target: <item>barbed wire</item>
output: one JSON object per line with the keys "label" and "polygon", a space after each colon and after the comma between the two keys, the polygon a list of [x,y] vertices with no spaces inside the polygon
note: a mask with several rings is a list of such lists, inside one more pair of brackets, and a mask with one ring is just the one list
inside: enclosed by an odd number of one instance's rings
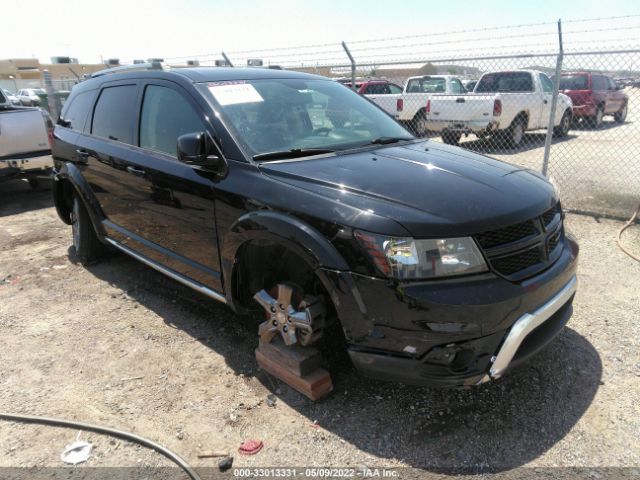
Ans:
{"label": "barbed wire", "polygon": [[[537,22],[503,26],[486,27],[453,31],[442,31],[417,34],[348,41],[348,46],[388,42],[438,36],[457,35],[493,31],[499,31],[555,25],[557,22]],[[325,48],[330,47],[335,48],[338,42],[323,43],[295,46],[289,46],[233,51],[235,50],[226,51],[227,55],[236,57],[248,54],[259,56],[272,52],[293,52],[273,55],[270,57],[289,58],[299,54],[294,51],[300,51]],[[639,18],[640,14],[630,14],[613,16],[563,20],[562,24],[569,24]],[[218,58],[222,57],[220,52],[210,52],[202,54],[168,57],[167,60]],[[494,39],[535,37],[556,34],[555,28],[553,31],[527,33],[495,37],[489,37]],[[589,33],[595,31],[607,31],[611,28],[602,28],[597,30],[589,29],[563,32],[564,34],[579,33]],[[468,39],[450,39],[437,42],[439,44],[463,42]],[[615,30],[625,30],[640,28],[636,26],[624,27],[616,26]],[[405,47],[416,46],[420,44],[399,45],[396,47]],[[379,46],[375,48],[393,48],[394,46]]]}

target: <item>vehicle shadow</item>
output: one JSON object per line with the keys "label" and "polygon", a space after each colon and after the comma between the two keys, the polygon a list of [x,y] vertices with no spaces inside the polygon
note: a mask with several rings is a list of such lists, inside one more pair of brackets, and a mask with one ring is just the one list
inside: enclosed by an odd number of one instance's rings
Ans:
{"label": "vehicle shadow", "polygon": [[39,185],[35,190],[31,188],[27,182],[23,180],[11,180],[0,183],[0,217],[18,214],[28,211],[37,210],[50,207],[53,203],[51,196],[51,181],[42,180]]}
{"label": "vehicle shadow", "polygon": [[[491,138],[462,141],[459,145],[462,148],[485,154],[515,155],[532,150],[545,147],[546,133],[526,133],[520,146],[516,148],[512,148],[506,145],[504,140],[497,138]],[[554,145],[569,141],[578,137],[570,133],[562,138],[552,138],[552,145]]]}
{"label": "vehicle shadow", "polygon": [[[438,473],[476,473],[505,471],[522,466],[542,455],[560,441],[575,426],[592,402],[601,382],[602,364],[598,353],[588,340],[570,327],[564,329],[557,339],[538,355],[499,381],[466,390],[433,389],[367,379],[357,374],[349,362],[340,357],[333,369],[334,392],[325,400],[312,402],[257,367],[253,352],[257,344],[256,324],[234,314],[226,306],[205,297],[124,256],[115,254],[108,259],[86,268],[95,276],[127,292],[128,296],[161,317],[167,325],[183,331],[224,357],[227,364],[238,375],[253,377],[283,402],[320,427],[373,456],[403,462],[417,469]],[[76,262],[74,249],[69,248],[69,259]]]}
{"label": "vehicle shadow", "polygon": [[618,123],[613,120],[604,119],[600,127],[596,128],[592,126],[585,120],[575,121],[572,125],[572,130],[582,131],[597,134],[597,133],[609,130],[626,125],[634,124],[634,122],[627,119],[622,123]]}

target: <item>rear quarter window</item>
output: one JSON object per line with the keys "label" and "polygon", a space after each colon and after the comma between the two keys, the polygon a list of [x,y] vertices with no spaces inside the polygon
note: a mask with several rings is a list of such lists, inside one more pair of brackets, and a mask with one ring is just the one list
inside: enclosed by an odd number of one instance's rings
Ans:
{"label": "rear quarter window", "polygon": [[501,72],[499,73],[489,73],[484,75],[477,84],[475,90],[476,93],[520,92],[533,92],[533,83],[531,74],[528,72]]}
{"label": "rear quarter window", "polygon": [[70,101],[66,102],[60,117],[58,124],[76,131],[84,131],[85,124],[93,102],[95,91],[89,91],[80,93],[74,96]]}
{"label": "rear quarter window", "polygon": [[137,94],[137,85],[121,85],[119,86],[107,87],[102,90],[95,107],[94,112],[91,131],[92,135],[112,140],[116,140],[124,143],[133,144],[133,124],[135,113]]}

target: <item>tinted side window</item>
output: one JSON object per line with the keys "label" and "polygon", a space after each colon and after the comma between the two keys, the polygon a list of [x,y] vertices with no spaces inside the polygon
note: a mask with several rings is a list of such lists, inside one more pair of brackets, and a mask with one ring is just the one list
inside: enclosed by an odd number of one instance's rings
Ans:
{"label": "tinted side window", "polygon": [[79,93],[70,102],[66,104],[61,115],[61,119],[60,124],[73,130],[79,131],[83,131],[87,117],[92,105],[94,91]]}
{"label": "tinted side window", "polygon": [[97,136],[131,144],[133,143],[132,133],[137,91],[137,85],[124,85],[122,86],[108,87],[102,90],[94,111],[91,133]]}
{"label": "tinted side window", "polygon": [[607,85],[604,77],[598,76],[592,76],[592,89],[602,91],[600,90],[605,90],[607,89]]}
{"label": "tinted side window", "polygon": [[402,88],[394,84],[389,84],[390,93],[393,94],[399,94],[403,92]]}
{"label": "tinted side window", "polygon": [[140,147],[146,148],[176,156],[176,146],[177,138],[183,134],[204,131],[204,127],[198,115],[185,98],[176,91],[170,88],[160,86],[150,85],[145,90],[140,123]]}
{"label": "tinted side window", "polygon": [[0,91],[0,103],[6,103],[7,101],[7,100],[4,95],[2,91]]}
{"label": "tinted side window", "polygon": [[452,79],[451,82],[451,89],[453,94],[460,94],[465,93],[465,90],[461,82],[457,79]]}
{"label": "tinted side window", "polygon": [[540,75],[539,75],[543,90],[546,93],[551,93],[553,90],[553,84],[547,75],[541,73]]}

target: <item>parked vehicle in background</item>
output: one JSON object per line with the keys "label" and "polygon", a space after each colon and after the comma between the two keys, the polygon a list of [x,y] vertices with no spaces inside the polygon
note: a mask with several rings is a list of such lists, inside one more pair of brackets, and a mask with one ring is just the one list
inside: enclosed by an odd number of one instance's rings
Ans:
{"label": "parked vehicle in background", "polygon": [[19,100],[22,105],[27,106],[39,106],[41,102],[41,99],[39,95],[45,95],[46,93],[44,89],[40,88],[27,88],[25,89],[20,89],[16,94],[16,96]]}
{"label": "parked vehicle in background", "polygon": [[437,95],[458,94],[465,94],[466,90],[458,77],[450,75],[428,75],[424,76],[416,76],[408,78],[404,86],[402,94],[393,97],[389,96],[373,98],[370,99],[375,102],[398,120],[404,123],[417,135],[423,135],[427,133],[426,116],[426,107],[430,98]]}
{"label": "parked vehicle in background", "polygon": [[[552,100],[553,84],[550,78],[542,72],[530,70],[487,72],[480,79],[475,87],[473,94],[463,96],[457,95],[436,96],[432,97],[427,109],[427,129],[441,132],[444,143],[457,144],[462,135],[473,133],[480,138],[496,135],[510,147],[517,147],[521,145],[526,131],[547,128]],[[568,135],[572,120],[572,99],[564,94],[559,94],[554,119],[554,135],[561,137]]]}
{"label": "parked vehicle in background", "polygon": [[357,370],[371,377],[435,386],[469,386],[494,380],[544,347],[569,321],[576,284],[578,245],[565,231],[559,200],[553,186],[539,174],[468,151],[417,138],[362,96],[326,78],[283,69],[201,68],[105,73],[75,86],[54,131],[55,180],[52,194],[59,217],[71,227],[74,250],[84,263],[98,259],[107,244],[243,314],[252,313],[263,322],[253,330],[263,344],[275,340],[303,349],[323,339],[331,346],[344,344]]}
{"label": "parked vehicle in background", "polygon": [[473,92],[474,89],[477,83],[477,80],[469,80],[464,82],[463,83],[463,84],[465,88],[468,92]]}
{"label": "parked vehicle in background", "polygon": [[[377,80],[379,81],[370,81],[361,83],[360,85],[357,90],[359,93],[364,95],[382,108],[388,113],[393,116],[397,110],[397,100],[402,94],[403,88],[391,82]],[[356,86],[359,85],[356,81]]]}
{"label": "parked vehicle in background", "polygon": [[16,105],[21,105],[21,103],[17,96],[6,89],[2,89],[2,93],[4,94],[5,99],[9,101],[11,104]]}
{"label": "parked vehicle in background", "polygon": [[0,182],[7,180],[25,178],[33,188],[37,186],[38,180],[43,177],[50,177],[50,172],[53,165],[50,148],[53,125],[48,113],[38,108],[31,108],[12,105],[0,90]]}
{"label": "parked vehicle in background", "polygon": [[612,115],[616,123],[625,123],[628,109],[628,96],[622,91],[623,87],[616,84],[613,78],[605,75],[586,72],[568,72],[561,74],[559,88],[562,93],[567,95],[573,100],[573,112],[574,118],[586,121],[588,125],[594,128],[598,128],[602,126],[604,115]]}
{"label": "parked vehicle in background", "polygon": [[[356,86],[355,91],[362,95],[380,95],[399,94],[403,92],[403,88],[393,83],[386,80],[366,80],[364,81],[356,81]],[[351,81],[342,83],[346,86],[352,88]]]}

